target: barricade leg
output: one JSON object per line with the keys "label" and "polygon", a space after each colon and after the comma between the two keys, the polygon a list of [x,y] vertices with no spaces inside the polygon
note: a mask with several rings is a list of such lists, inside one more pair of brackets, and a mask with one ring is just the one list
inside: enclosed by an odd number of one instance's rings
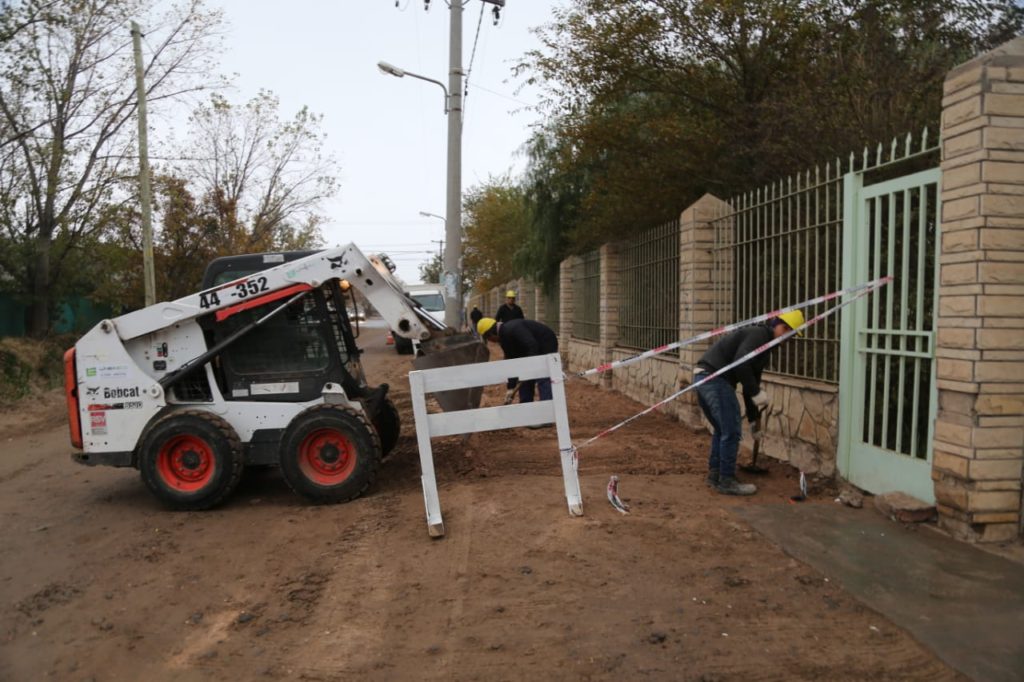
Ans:
{"label": "barricade leg", "polygon": [[583,516],[582,500],[577,471],[577,460],[572,443],[569,424],[563,373],[560,358],[556,353],[549,357],[555,423],[560,453],[563,478],[566,498],[570,515],[575,516]]}
{"label": "barricade leg", "polygon": [[415,419],[418,448],[420,457],[421,473],[421,481],[423,490],[428,530],[430,537],[442,537],[445,533],[439,502],[432,452],[424,389],[422,376],[415,373],[410,373],[411,400]]}

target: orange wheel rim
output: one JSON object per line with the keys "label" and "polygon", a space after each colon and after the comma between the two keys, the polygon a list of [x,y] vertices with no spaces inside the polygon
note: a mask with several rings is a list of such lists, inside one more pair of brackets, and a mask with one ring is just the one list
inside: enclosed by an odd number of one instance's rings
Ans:
{"label": "orange wheel rim", "polygon": [[162,445],[157,455],[157,469],[161,478],[168,487],[184,492],[193,492],[201,489],[209,483],[216,471],[215,460],[211,446],[202,438],[192,435],[179,435],[171,438]]}
{"label": "orange wheel rim", "polygon": [[346,480],[353,472],[357,461],[356,448],[349,438],[340,430],[329,428],[322,428],[309,433],[301,442],[298,453],[300,470],[306,478],[320,485],[331,486],[339,484]]}

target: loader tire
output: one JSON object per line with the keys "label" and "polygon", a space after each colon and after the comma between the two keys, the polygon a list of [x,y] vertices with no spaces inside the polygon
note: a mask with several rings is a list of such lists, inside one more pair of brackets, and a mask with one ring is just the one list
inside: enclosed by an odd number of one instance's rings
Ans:
{"label": "loader tire", "polygon": [[384,399],[377,413],[372,419],[372,423],[378,435],[381,446],[382,457],[387,457],[397,443],[401,432],[401,419],[397,408],[390,399]]}
{"label": "loader tire", "polygon": [[365,492],[376,478],[382,458],[380,440],[373,425],[358,411],[338,405],[318,405],[304,411],[295,417],[289,425],[282,440],[279,458],[282,475],[291,489],[311,502],[329,504],[351,501]]}
{"label": "loader tire", "polygon": [[187,511],[206,510],[222,502],[236,487],[241,477],[244,463],[244,456],[238,435],[228,423],[213,413],[201,410],[187,410],[172,413],[151,425],[144,434],[139,447],[138,464],[143,481],[157,499],[172,509]]}

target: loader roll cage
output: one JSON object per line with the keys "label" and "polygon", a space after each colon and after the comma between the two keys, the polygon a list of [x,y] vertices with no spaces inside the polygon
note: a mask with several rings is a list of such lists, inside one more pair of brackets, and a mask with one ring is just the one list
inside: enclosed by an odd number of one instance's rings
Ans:
{"label": "loader roll cage", "polygon": [[[291,388],[288,399],[302,401],[315,399],[328,381],[340,384],[348,396],[379,402],[388,389],[384,386],[372,391],[366,384],[358,362],[359,352],[346,309],[346,296],[335,279],[315,288],[299,285],[270,293],[200,317],[197,321],[204,332],[209,350],[178,371],[160,379],[164,389],[173,389],[173,398],[179,402],[208,402],[210,393],[205,374],[197,371],[209,362],[224,400],[267,401],[280,400],[280,396],[266,387],[286,385]],[[313,255],[317,251],[292,252],[221,257],[211,262],[204,275],[203,288],[207,289],[281,264]]]}

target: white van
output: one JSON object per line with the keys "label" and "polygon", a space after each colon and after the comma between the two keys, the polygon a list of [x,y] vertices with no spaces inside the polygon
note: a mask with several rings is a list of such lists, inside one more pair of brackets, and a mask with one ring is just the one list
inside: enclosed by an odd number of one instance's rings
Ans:
{"label": "white van", "polygon": [[[445,316],[445,308],[443,290],[440,284],[418,284],[405,287],[405,293],[416,301],[433,317],[443,323]],[[401,337],[397,333],[394,337],[396,351],[400,354],[410,354],[414,350],[412,341]]]}

